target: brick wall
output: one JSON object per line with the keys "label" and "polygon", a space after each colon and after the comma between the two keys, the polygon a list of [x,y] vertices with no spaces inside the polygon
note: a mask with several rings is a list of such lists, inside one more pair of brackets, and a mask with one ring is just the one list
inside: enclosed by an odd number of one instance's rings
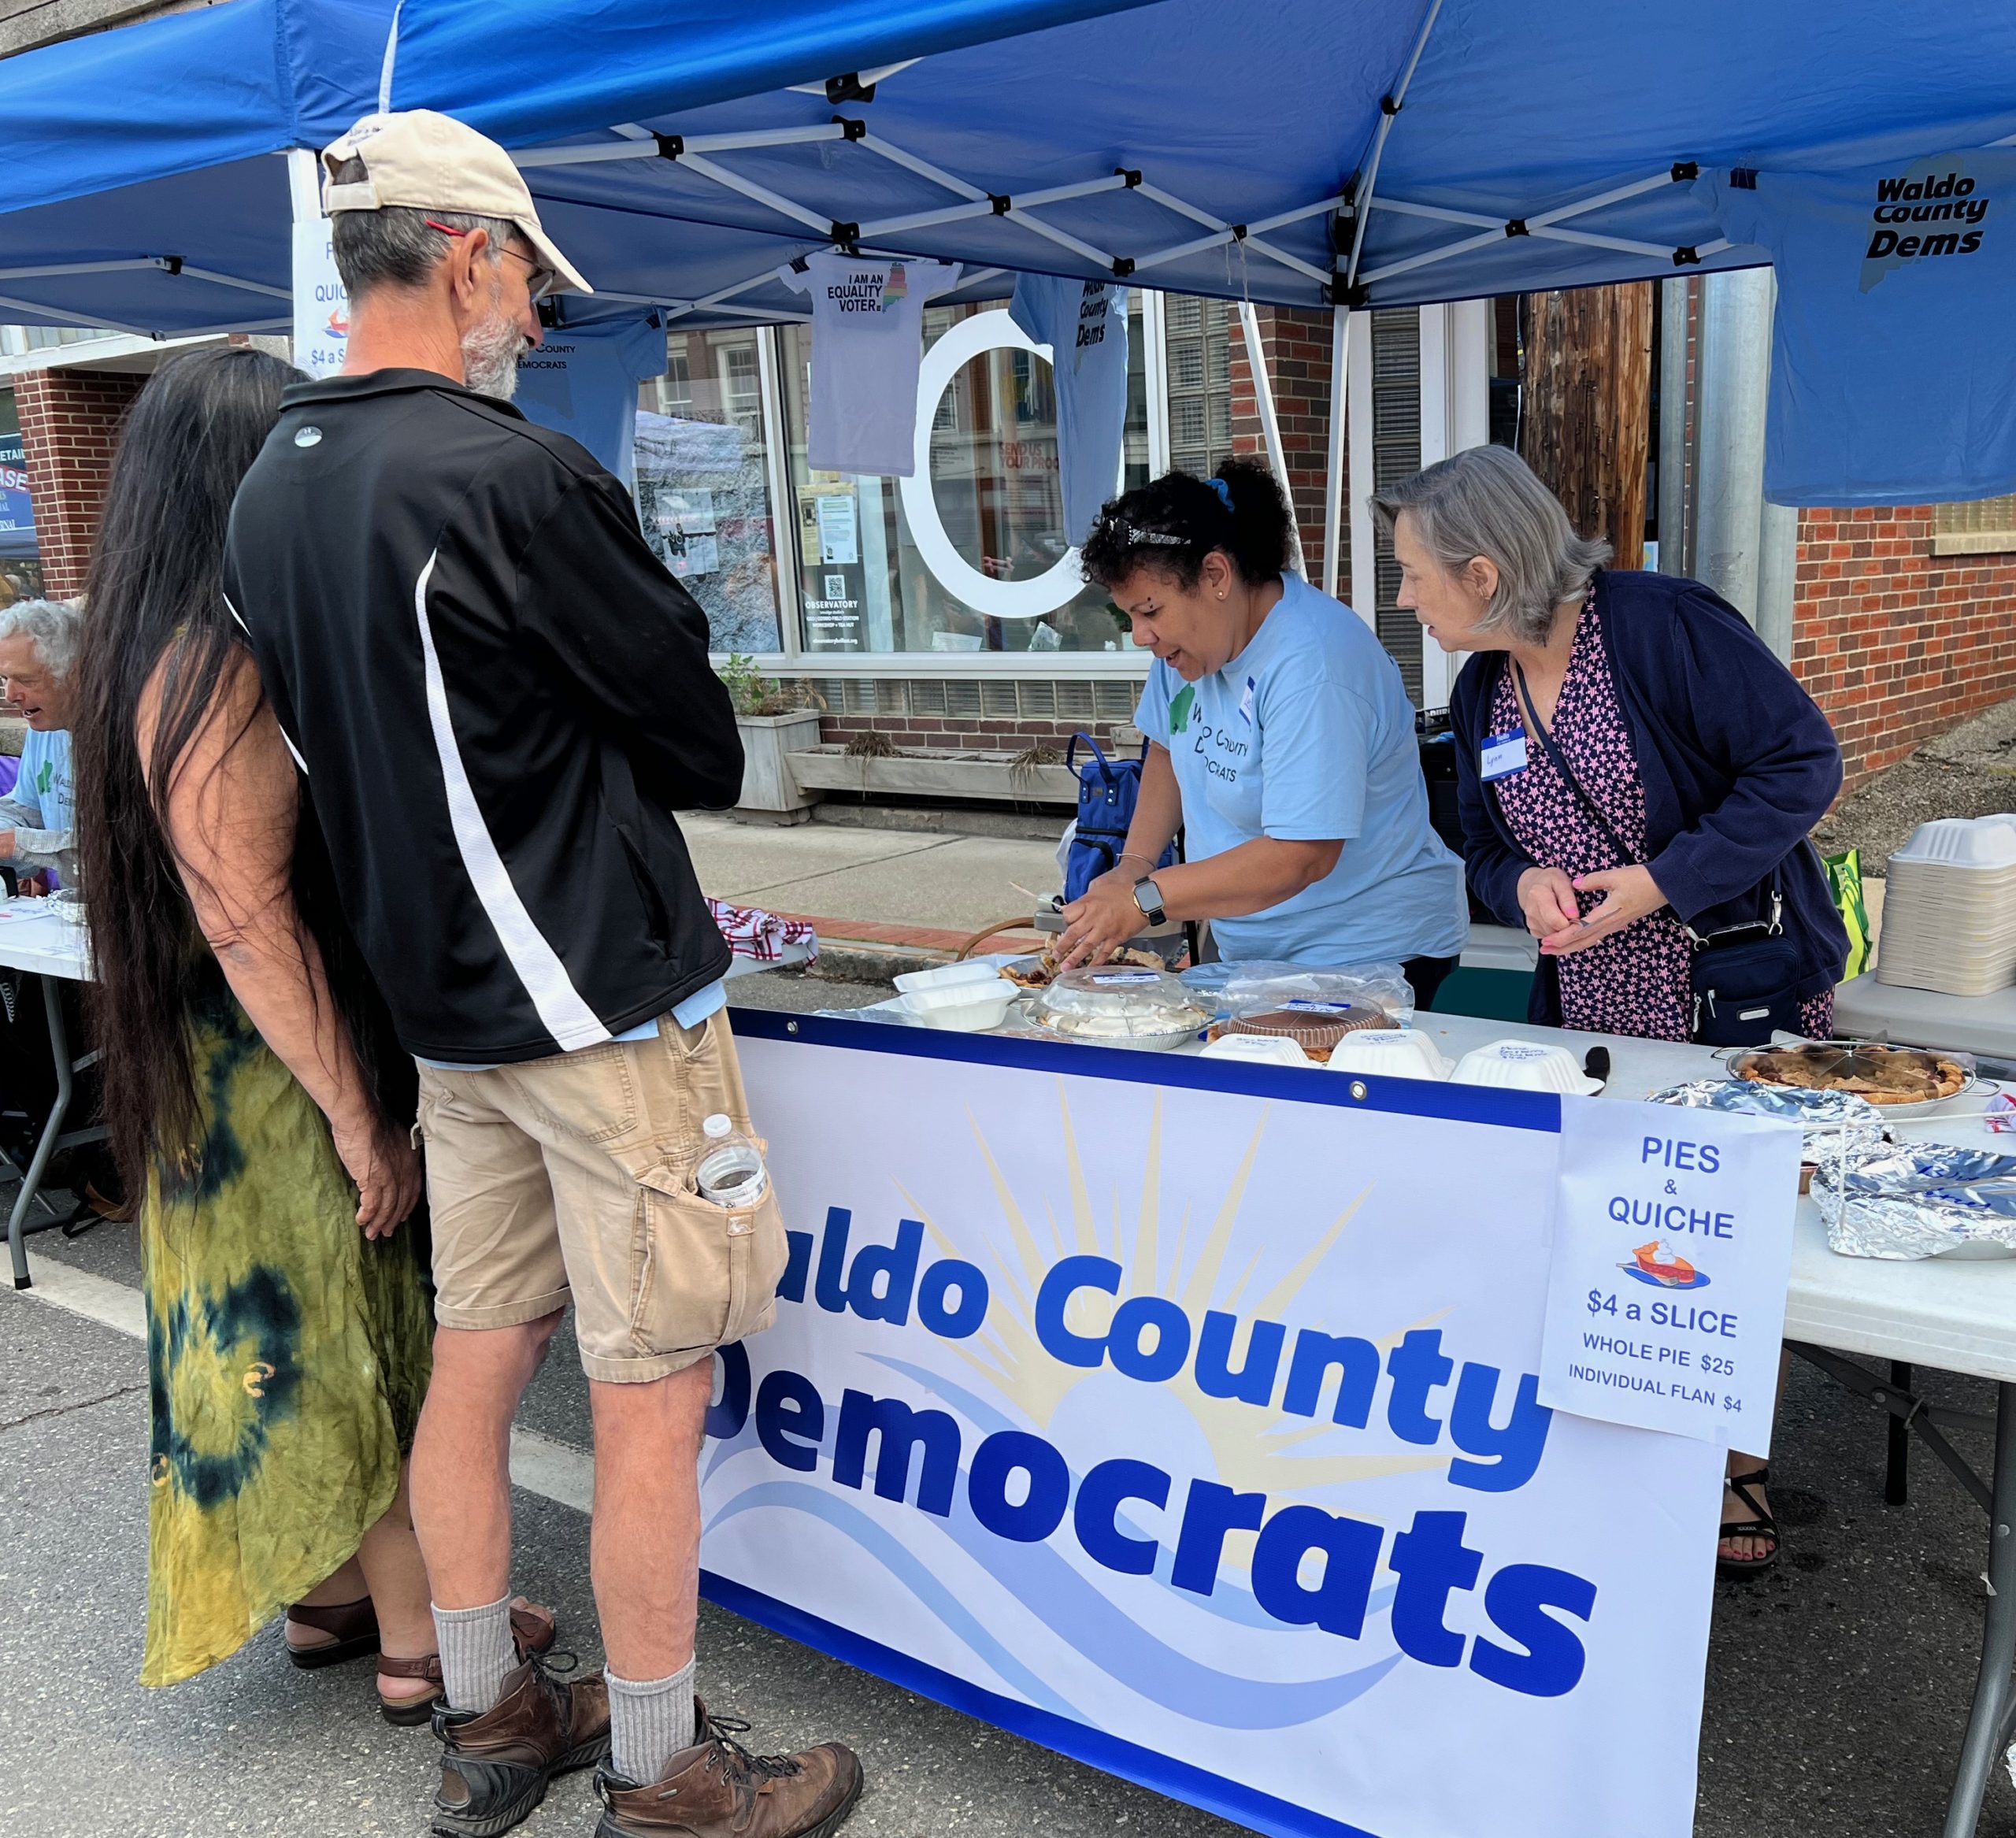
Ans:
{"label": "brick wall", "polygon": [[[1259,306],[1256,310],[1263,355],[1270,380],[1292,498],[1303,549],[1305,576],[1320,585],[1324,577],[1324,513],[1329,423],[1332,315],[1311,309]],[[1266,458],[1266,441],[1246,347],[1235,311],[1229,350],[1234,450]],[[1347,550],[1340,570],[1340,579],[1349,581],[1348,517],[1343,532]]]}
{"label": "brick wall", "polygon": [[70,598],[83,590],[122,417],[145,377],[72,369],[57,369],[20,373],[13,381],[46,594],[54,598]]}
{"label": "brick wall", "polygon": [[1052,747],[1062,758],[1074,733],[1084,731],[1110,750],[1116,727],[1132,725],[1110,720],[1060,721],[861,713],[821,716],[821,737],[823,743],[839,744],[871,729],[885,735],[899,750],[969,750],[1014,754],[1034,747]]}
{"label": "brick wall", "polygon": [[2016,695],[2016,554],[1934,555],[1932,506],[1806,510],[1800,518],[1794,634],[1793,669],[1835,725],[1851,780],[1896,762],[1930,737],[1975,713]]}

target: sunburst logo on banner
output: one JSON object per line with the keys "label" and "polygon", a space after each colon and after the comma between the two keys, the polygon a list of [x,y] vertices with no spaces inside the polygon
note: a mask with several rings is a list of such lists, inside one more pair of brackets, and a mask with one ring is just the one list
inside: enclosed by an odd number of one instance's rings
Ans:
{"label": "sunburst logo on banner", "polygon": [[[1210,1309],[1240,1315],[1247,1337],[1255,1320],[1280,1321],[1342,1238],[1371,1191],[1369,1186],[1354,1196],[1295,1264],[1251,1305],[1243,1305],[1262,1256],[1257,1251],[1236,1276],[1226,1272],[1227,1254],[1270,1115],[1264,1108],[1230,1180],[1210,1215],[1194,1258],[1189,1247],[1194,1215],[1188,1203],[1166,1251],[1162,1225],[1162,1094],[1154,1094],[1139,1191],[1129,1223],[1118,1191],[1113,1195],[1106,1235],[1084,1171],[1065,1080],[1058,1080],[1059,1126],[1068,1180],[1068,1217],[1046,1202],[1041,1225],[1032,1225],[977,1117],[967,1114],[1014,1248],[1013,1262],[990,1247],[991,1304],[982,1331],[951,1350],[1036,1428],[1046,1429],[1065,1397],[1092,1374],[1054,1359],[1039,1343],[1035,1321],[1036,1297],[1047,1270],[1060,1258],[1078,1254],[1111,1258],[1126,1273],[1113,1306],[1132,1296],[1154,1295],[1176,1303],[1195,1321]],[[1159,1389],[1178,1401],[1197,1425],[1213,1453],[1217,1480],[1231,1487],[1291,1499],[1343,1484],[1446,1466],[1446,1454],[1347,1455],[1295,1452],[1334,1432],[1329,1419],[1280,1421],[1256,1434],[1251,1405],[1206,1394],[1189,1364]],[[1082,1291],[1074,1299],[1070,1324],[1075,1332],[1096,1332],[1105,1325],[1091,1310],[1109,1299]],[[959,1251],[908,1189],[898,1184],[909,1208],[941,1247],[954,1255]],[[1399,1327],[1373,1342],[1383,1354],[1412,1328],[1432,1325],[1439,1314]],[[1250,1547],[1251,1535],[1240,1534],[1227,1544]]]}

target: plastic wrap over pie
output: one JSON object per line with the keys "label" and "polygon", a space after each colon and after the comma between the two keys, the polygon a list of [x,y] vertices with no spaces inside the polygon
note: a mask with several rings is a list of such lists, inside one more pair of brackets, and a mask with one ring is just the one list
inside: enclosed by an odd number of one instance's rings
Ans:
{"label": "plastic wrap over pie", "polygon": [[1102,966],[1063,972],[1035,999],[1034,1019],[1046,1029],[1062,1036],[1097,1044],[1148,1047],[1172,1047],[1195,1035],[1211,1020],[1211,1011],[1173,975],[1143,968]]}

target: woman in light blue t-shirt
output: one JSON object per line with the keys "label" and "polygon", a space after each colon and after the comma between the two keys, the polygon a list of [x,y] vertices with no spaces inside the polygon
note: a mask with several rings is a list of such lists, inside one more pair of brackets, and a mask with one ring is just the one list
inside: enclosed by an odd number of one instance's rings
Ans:
{"label": "woman in light blue t-shirt", "polygon": [[[1124,858],[1066,910],[1065,961],[1100,962],[1151,921],[1209,920],[1221,958],[1336,966],[1403,962],[1423,1008],[1459,956],[1468,928],[1462,865],[1431,830],[1411,708],[1396,666],[1362,619],[1290,571],[1290,512],[1272,476],[1255,463],[1233,461],[1210,481],[1173,472],[1108,504],[1080,550],[1084,569],[1131,621],[1133,641],[1155,653],[1136,721],[1151,744]],[[1188,860],[1158,873],[1152,866],[1182,828]]]}

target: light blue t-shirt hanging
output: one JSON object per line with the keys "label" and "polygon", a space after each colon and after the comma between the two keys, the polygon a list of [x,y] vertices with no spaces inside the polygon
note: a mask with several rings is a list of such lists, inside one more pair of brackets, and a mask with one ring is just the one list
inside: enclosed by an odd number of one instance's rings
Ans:
{"label": "light blue t-shirt hanging", "polygon": [[1411,706],[1395,662],[1357,614],[1293,574],[1285,574],[1284,595],[1242,653],[1219,671],[1191,684],[1159,659],[1152,665],[1136,720],[1144,735],[1168,750],[1181,793],[1188,859],[1204,860],[1261,837],[1307,841],[1343,839],[1339,862],[1325,878],[1270,910],[1210,923],[1222,958],[1341,966],[1459,955],[1469,930],[1462,867],[1432,830]]}
{"label": "light blue t-shirt hanging", "polygon": [[1720,172],[1703,176],[1695,188],[1732,242],[1768,250],[1778,276],[1766,450],[1765,494],[1779,504],[1825,506],[1912,504],[2000,495],[2016,490],[2016,387],[2008,361],[2010,307],[2016,287],[2016,152],[1972,150],[1840,172]]}
{"label": "light blue t-shirt hanging", "polygon": [[1084,542],[1102,506],[1117,492],[1127,406],[1128,344],[1126,289],[1115,284],[1025,273],[1018,279],[1010,310],[1015,322],[1033,340],[1051,346],[1058,414],[1060,481],[1067,539],[1073,546]]}
{"label": "light blue t-shirt hanging", "polygon": [[539,348],[527,352],[520,360],[516,402],[531,421],[571,435],[628,486],[635,483],[634,445],[638,385],[665,372],[668,351],[662,321],[655,313],[643,317],[550,330]]}

